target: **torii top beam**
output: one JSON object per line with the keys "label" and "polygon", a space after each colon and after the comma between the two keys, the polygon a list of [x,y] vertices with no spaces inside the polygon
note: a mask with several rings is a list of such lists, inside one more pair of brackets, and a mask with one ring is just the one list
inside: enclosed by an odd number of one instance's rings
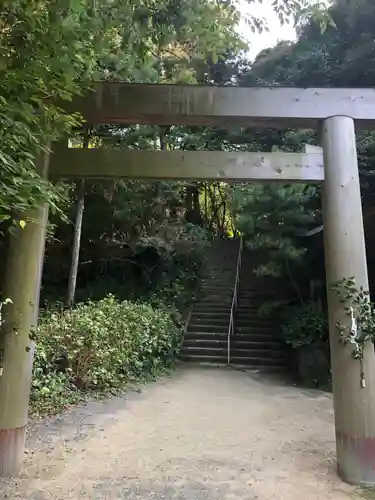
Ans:
{"label": "torii top beam", "polygon": [[316,128],[323,119],[333,116],[348,116],[356,120],[358,126],[362,128],[375,128],[375,89],[371,88],[356,89],[344,88],[253,87],[178,85],[131,84],[119,83],[97,83],[93,91],[85,97],[75,100],[69,108],[73,111],[81,112],[86,121],[92,124],[139,124],[212,126],[219,125],[235,125],[283,128],[295,127],[304,128]]}

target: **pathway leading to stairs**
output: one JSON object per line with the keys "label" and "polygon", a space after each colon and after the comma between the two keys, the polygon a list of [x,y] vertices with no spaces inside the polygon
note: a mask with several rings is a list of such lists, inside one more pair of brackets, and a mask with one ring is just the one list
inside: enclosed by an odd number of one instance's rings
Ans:
{"label": "pathway leading to stairs", "polygon": [[104,402],[92,402],[34,426],[30,438],[25,472],[21,478],[10,481],[0,480],[0,498],[44,500],[82,499],[87,500],[121,499],[168,500],[345,500],[354,498],[354,490],[340,481],[335,472],[331,396],[315,391],[306,391],[245,372],[214,368],[185,367],[180,369],[172,376],[129,395],[127,399],[117,398]]}

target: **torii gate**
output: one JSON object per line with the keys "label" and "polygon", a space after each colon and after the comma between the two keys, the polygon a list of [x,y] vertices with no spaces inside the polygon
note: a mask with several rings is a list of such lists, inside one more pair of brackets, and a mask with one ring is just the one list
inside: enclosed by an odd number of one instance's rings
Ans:
{"label": "torii gate", "polygon": [[[72,111],[80,111],[89,124],[224,125],[287,128],[321,128],[323,155],[319,149],[306,149],[306,153],[237,153],[209,152],[125,151],[97,149],[56,149],[50,160],[50,175],[72,178],[213,179],[259,181],[310,181],[323,183],[323,215],[327,281],[329,285],[343,278],[354,276],[358,287],[368,288],[368,283],[354,123],[363,128],[375,128],[375,91],[371,89],[338,89],[263,87],[254,88],[124,84],[118,83],[99,83],[90,95],[74,102]],[[17,337],[5,342],[3,372],[0,378],[0,474],[7,474],[16,470],[22,460],[29,390],[24,382],[30,380],[32,361],[29,337],[31,328],[36,325],[47,209],[41,206],[30,215],[35,222],[29,224],[12,239],[7,265],[3,293],[13,299],[11,314],[18,331]],[[345,325],[349,320],[342,305],[330,291],[328,297],[338,471],[345,481],[359,485],[375,485],[375,361],[373,345],[367,345],[363,365],[366,387],[361,387],[361,364],[350,356],[350,350],[340,343],[336,324],[338,320]],[[8,368],[16,361],[20,363],[18,375]],[[47,176],[48,162],[47,157],[39,169]]]}

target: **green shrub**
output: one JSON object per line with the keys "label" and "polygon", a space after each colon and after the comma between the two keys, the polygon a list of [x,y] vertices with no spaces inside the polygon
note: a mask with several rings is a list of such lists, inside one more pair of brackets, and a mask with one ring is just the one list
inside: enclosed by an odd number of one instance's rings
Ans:
{"label": "green shrub", "polygon": [[328,324],[326,316],[322,311],[317,308],[315,304],[310,303],[308,304],[291,310],[289,317],[282,327],[281,330],[282,337],[285,343],[290,345],[293,348],[297,348],[311,344],[318,341],[325,341],[328,337]]}
{"label": "green shrub", "polygon": [[[168,311],[155,308],[148,304],[120,302],[111,295],[100,301],[77,305],[73,310],[48,310],[42,317],[39,324],[32,382],[31,403],[32,410],[39,412],[55,410],[77,400],[85,391],[92,390],[99,392],[116,390],[129,381],[140,380],[148,376],[153,376],[171,365],[176,358],[180,344],[181,328],[176,320]],[[57,361],[59,357],[63,360],[63,365]]]}

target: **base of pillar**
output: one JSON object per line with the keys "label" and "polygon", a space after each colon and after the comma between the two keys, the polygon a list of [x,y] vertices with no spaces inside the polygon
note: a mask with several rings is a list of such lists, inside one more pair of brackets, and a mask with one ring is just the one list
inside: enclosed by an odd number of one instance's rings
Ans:
{"label": "base of pillar", "polygon": [[371,487],[375,486],[375,437],[353,437],[341,432],[336,431],[337,462],[339,476],[346,482],[352,485],[366,487]]}
{"label": "base of pillar", "polygon": [[16,474],[20,471],[24,457],[24,453],[26,433],[26,425],[22,427],[13,429],[0,429],[0,477],[5,477]]}

